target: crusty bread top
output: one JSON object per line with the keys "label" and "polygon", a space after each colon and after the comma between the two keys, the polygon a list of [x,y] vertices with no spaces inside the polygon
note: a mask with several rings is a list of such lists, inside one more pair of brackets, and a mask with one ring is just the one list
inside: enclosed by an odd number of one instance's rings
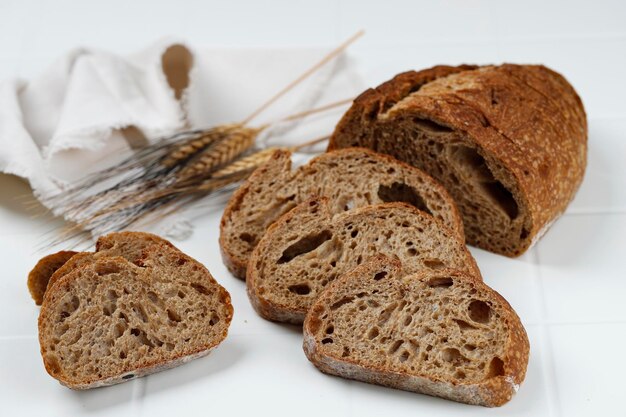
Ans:
{"label": "crusty bread top", "polygon": [[217,283],[203,265],[168,244],[154,242],[144,248],[142,256],[137,256],[134,263],[120,256],[101,256],[95,257],[61,277],[46,293],[39,319],[39,337],[44,364],[48,372],[63,384],[76,389],[89,388],[118,382],[152,371],[169,367],[184,360],[207,352],[222,341],[226,336],[233,312],[228,292]]}
{"label": "crusty bread top", "polygon": [[100,257],[121,256],[133,263],[143,257],[145,249],[151,246],[158,245],[162,245],[170,247],[177,250],[170,242],[156,235],[144,232],[126,231],[116,232],[101,236],[96,243],[96,252],[84,252],[78,253],[71,257],[51,275],[47,284],[48,289],[52,287],[58,279],[75,269],[92,262]]}
{"label": "crusty bread top", "polygon": [[310,309],[304,324],[304,349],[309,359],[326,372],[342,376],[438,396],[468,403],[495,406],[508,402],[524,379],[528,362],[529,346],[527,335],[516,313],[500,295],[481,282],[457,271],[447,270],[424,270],[412,275],[403,274],[400,261],[384,256],[377,256],[338,279],[322,292]]}
{"label": "crusty bread top", "polygon": [[[541,65],[521,65],[505,64],[498,66],[468,66],[452,67],[440,66],[420,71],[403,73],[374,89],[370,89],[359,96],[337,126],[331,138],[328,150],[349,146],[365,146],[375,150],[393,134],[391,126],[401,121],[417,120],[431,122],[440,127],[465,134],[477,145],[485,159],[493,166],[501,166],[506,173],[493,172],[516,198],[518,205],[528,208],[529,221],[521,232],[519,247],[504,253],[513,256],[524,252],[565,209],[579,187],[585,171],[587,151],[587,120],[582,102],[571,85],[559,74]],[[411,149],[405,148],[393,153],[401,159],[408,160]]]}
{"label": "crusty bread top", "polygon": [[46,256],[40,259],[30,272],[28,275],[27,283],[31,296],[37,305],[41,305],[49,281],[52,275],[68,261],[72,257],[77,253],[73,251],[61,251]]}
{"label": "crusty bread top", "polygon": [[378,154],[366,149],[353,148],[323,154],[313,159],[307,164],[291,171],[291,153],[286,151],[277,151],[268,163],[258,169],[234,195],[225,209],[220,226],[220,245],[225,263],[236,276],[243,278],[245,274],[245,267],[252,251],[270,224],[293,207],[311,197],[318,196],[328,197],[330,210],[335,214],[366,205],[397,201],[402,201],[413,205],[417,208],[433,215],[462,236],[463,226],[453,201],[444,188],[425,173],[386,155]]}
{"label": "crusty bread top", "polygon": [[254,307],[262,316],[271,320],[301,323],[308,308],[323,289],[337,277],[374,255],[382,253],[401,258],[406,274],[423,269],[437,269],[448,267],[464,271],[477,279],[481,279],[478,267],[460,237],[435,218],[405,203],[390,203],[362,207],[333,216],[327,198],[319,198],[302,203],[272,225],[256,247],[250,260],[246,279],[248,294]]}

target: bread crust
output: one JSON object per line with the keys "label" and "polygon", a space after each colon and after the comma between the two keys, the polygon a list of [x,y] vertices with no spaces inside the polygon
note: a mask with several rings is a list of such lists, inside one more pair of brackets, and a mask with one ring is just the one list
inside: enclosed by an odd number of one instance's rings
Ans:
{"label": "bread crust", "polygon": [[[203,264],[175,248],[172,244],[157,236],[143,233],[154,243],[144,250],[144,256],[133,263],[120,256],[105,256],[95,257],[93,253],[85,253],[89,260],[73,268],[65,274],[59,276],[55,283],[46,292],[38,320],[39,338],[41,353],[46,371],[63,385],[72,389],[81,390],[112,385],[175,367],[190,361],[207,355],[227,337],[229,326],[233,316],[233,308],[230,295],[213,277]],[[81,272],[94,267],[100,262],[114,262],[122,264],[126,267],[140,270],[144,267],[149,266],[150,253],[156,253],[164,250],[176,251],[176,256],[194,264],[205,272],[207,278],[211,285],[219,293],[218,298],[222,300],[226,313],[226,324],[222,333],[216,336],[210,344],[186,350],[184,354],[180,354],[166,360],[162,359],[142,362],[140,366],[130,369],[126,369],[117,375],[104,378],[95,377],[88,380],[74,380],[70,376],[53,372],[52,366],[46,361],[45,334],[43,330],[54,311],[53,307],[57,299],[65,295],[71,283],[80,278]],[[125,232],[127,237],[132,237],[132,232]],[[98,245],[98,249],[103,250],[102,245]]]}
{"label": "bread crust", "polygon": [[[307,164],[297,170],[291,171],[291,152],[284,150],[277,150],[269,161],[255,171],[241,187],[237,190],[229,201],[224,211],[220,224],[220,249],[224,263],[234,276],[244,279],[249,258],[241,256],[228,242],[229,233],[233,233],[233,223],[246,221],[238,211],[248,198],[252,198],[250,191],[269,178],[275,179],[274,191],[279,193],[292,183],[299,183],[299,179],[307,177],[309,172],[326,169],[330,162],[342,161],[343,158],[353,158],[357,155],[363,158],[371,158],[396,169],[395,174],[389,174],[390,178],[403,178],[408,185],[412,185],[419,180],[423,182],[428,189],[442,197],[445,212],[448,217],[449,227],[455,230],[464,240],[463,229],[463,224],[459,213],[452,199],[444,188],[428,174],[412,166],[387,155],[374,152],[366,148],[352,148],[350,149],[341,149],[331,153],[325,153],[314,158]],[[298,189],[298,193],[293,200],[294,205],[317,195]]]}
{"label": "bread crust", "polygon": [[[432,378],[422,375],[394,371],[380,366],[365,366],[347,358],[337,357],[324,353],[322,348],[315,340],[315,322],[320,322],[319,313],[332,297],[334,291],[343,286],[349,286],[351,281],[371,271],[378,271],[382,269],[397,273],[401,268],[400,262],[384,255],[378,255],[335,281],[323,291],[307,314],[303,327],[304,338],[303,349],[308,359],[324,373],[398,389],[430,395],[470,404],[491,407],[500,406],[509,401],[519,388],[525,377],[529,356],[529,344],[527,334],[516,313],[507,301],[498,293],[482,282],[474,279],[461,272],[452,270],[424,271],[412,275],[410,279],[428,279],[433,276],[450,276],[471,281],[473,286],[480,291],[485,291],[491,294],[490,301],[499,304],[508,313],[504,318],[510,330],[504,357],[506,365],[503,375],[490,378],[480,383],[466,384]],[[395,278],[399,281],[408,277]]]}
{"label": "bread crust", "polygon": [[[254,250],[250,259],[246,277],[246,289],[250,302],[257,313],[267,320],[301,325],[305,318],[306,312],[289,305],[269,301],[258,291],[259,269],[254,266],[262,260],[268,247],[272,246],[271,236],[289,227],[293,220],[299,218],[301,208],[314,202],[319,205],[319,216],[330,223],[333,218],[328,208],[328,198],[314,198],[301,204],[281,217],[269,227],[264,237]],[[367,206],[354,209],[339,216],[350,216],[355,217],[372,211],[380,207],[387,209],[401,208],[420,216],[426,215],[441,228],[446,230],[459,247],[464,247],[464,241],[440,221],[418,210],[413,206],[403,203],[386,203],[378,206]],[[471,276],[478,280],[483,280],[475,259],[468,253],[468,261],[467,270],[471,272]]]}
{"label": "bread crust", "polygon": [[389,129],[398,121],[415,117],[428,120],[465,134],[481,152],[486,161],[503,167],[507,174],[501,180],[510,190],[519,206],[528,212],[527,229],[514,248],[505,251],[483,245],[485,249],[511,256],[519,255],[529,248],[565,209],[574,196],[582,181],[586,165],[587,145],[587,122],[582,102],[572,86],[559,74],[541,65],[521,65],[505,64],[498,66],[483,66],[436,67],[420,71],[403,73],[374,89],[369,89],[358,97],[339,123],[330,140],[328,151],[353,144],[378,149],[377,138],[359,138],[359,133],[367,129]]}
{"label": "bread crust", "polygon": [[63,267],[64,264],[78,252],[71,251],[60,251],[41,258],[28,274],[27,283],[31,296],[37,305],[41,305],[46,289],[51,278],[58,269]]}

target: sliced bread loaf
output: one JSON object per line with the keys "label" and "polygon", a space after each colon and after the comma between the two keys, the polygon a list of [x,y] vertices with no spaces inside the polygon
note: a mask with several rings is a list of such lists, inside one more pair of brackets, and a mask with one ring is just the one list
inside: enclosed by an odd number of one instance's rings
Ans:
{"label": "sliced bread loaf", "polygon": [[228,292],[216,282],[205,267],[169,244],[154,242],[135,254],[134,263],[121,256],[102,256],[102,250],[61,277],[46,291],[39,318],[39,338],[45,369],[63,385],[76,389],[85,389],[114,384],[173,367],[193,359],[206,355],[226,337],[233,313]]}
{"label": "sliced bread loaf", "polygon": [[321,293],[310,309],[304,324],[304,351],[308,358],[323,372],[375,384],[427,394],[465,403],[487,406],[499,406],[510,400],[524,379],[529,355],[529,343],[525,330],[514,310],[499,294],[481,282],[462,273],[450,270],[423,270],[415,274],[405,275],[398,260],[377,256],[338,279]]}
{"label": "sliced bread loaf", "polygon": [[443,184],[456,201],[463,218],[468,243],[501,254],[516,256],[527,250],[565,209],[576,193],[585,173],[587,150],[587,122],[582,102],[574,89],[563,76],[543,66],[506,64],[498,66],[470,66],[450,67],[442,66],[400,74],[389,81],[360,95],[339,123],[330,140],[329,150],[354,146],[360,146],[391,155],[427,172]]}
{"label": "sliced bread loaf", "polygon": [[328,199],[321,198],[304,202],[282,217],[269,228],[253,252],[249,265],[246,279],[247,291],[252,304],[260,315],[270,320],[301,324],[307,311],[322,290],[336,278],[376,254],[381,253],[399,257],[407,274],[424,269],[437,269],[449,267],[461,270],[480,280],[480,273],[473,258],[458,235],[435,218],[405,203],[390,203],[362,207],[333,216]]}
{"label": "sliced bread loaf", "polygon": [[327,197],[329,201],[329,208],[333,214],[367,205],[398,201],[409,203],[419,209],[433,215],[462,236],[463,226],[452,199],[440,185],[424,172],[385,155],[378,154],[366,149],[353,148],[322,154],[296,170],[291,171],[291,153],[284,151],[277,151],[269,162],[255,171],[245,184],[233,195],[224,212],[220,227],[220,246],[225,264],[236,277],[244,278],[247,263],[253,250],[269,226],[282,215],[300,203],[314,196]]}
{"label": "sliced bread loaf", "polygon": [[52,275],[68,261],[72,257],[78,253],[73,251],[61,251],[46,256],[38,261],[28,275],[27,284],[31,296],[37,305],[41,305],[49,281]]}

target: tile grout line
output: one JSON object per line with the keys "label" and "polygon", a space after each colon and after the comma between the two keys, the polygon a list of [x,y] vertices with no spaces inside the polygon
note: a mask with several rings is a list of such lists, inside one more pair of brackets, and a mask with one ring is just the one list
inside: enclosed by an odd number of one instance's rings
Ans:
{"label": "tile grout line", "polygon": [[134,408],[134,416],[140,416],[143,408],[143,404],[145,396],[146,391],[147,379],[148,376],[144,377],[135,379],[132,391],[132,397]]}
{"label": "tile grout line", "polygon": [[558,417],[562,416],[561,404],[558,391],[558,381],[555,370],[553,347],[551,337],[549,325],[547,322],[547,303],[541,278],[540,265],[540,259],[538,247],[537,245],[532,252],[531,256],[533,261],[533,272],[536,291],[539,305],[541,320],[538,324],[543,338],[542,345],[545,349],[544,360],[544,366],[542,366],[543,375],[546,382],[546,391],[548,395],[548,402],[550,405],[550,414]]}

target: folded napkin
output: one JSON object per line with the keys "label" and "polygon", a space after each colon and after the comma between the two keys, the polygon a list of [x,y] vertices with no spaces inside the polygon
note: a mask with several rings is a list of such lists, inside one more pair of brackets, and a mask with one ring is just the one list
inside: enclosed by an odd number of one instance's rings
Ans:
{"label": "folded napkin", "polygon": [[[185,43],[163,40],[134,55],[120,56],[97,49],[79,48],[69,52],[54,63],[37,78],[30,81],[8,80],[0,83],[0,171],[28,179],[36,197],[43,199],[91,172],[105,168],[127,157],[137,148],[183,129],[207,127],[228,122],[241,121],[265,101],[323,57],[329,51],[320,49],[231,50],[227,49],[190,49]],[[252,121],[251,126],[281,119],[302,111],[355,96],[364,88],[352,61],[344,54],[320,69]],[[258,139],[262,145],[293,145],[330,133],[345,107],[299,120],[275,124]],[[65,215],[60,207],[48,207],[58,215]]]}

